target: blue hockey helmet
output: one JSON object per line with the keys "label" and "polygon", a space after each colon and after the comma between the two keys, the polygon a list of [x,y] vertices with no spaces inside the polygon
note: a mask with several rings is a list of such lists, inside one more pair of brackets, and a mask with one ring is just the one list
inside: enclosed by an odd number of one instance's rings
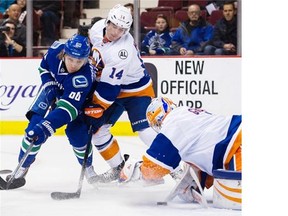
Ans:
{"label": "blue hockey helmet", "polygon": [[64,52],[70,56],[80,59],[89,57],[90,51],[90,45],[88,37],[87,37],[77,34],[74,35],[69,39],[68,40],[65,44]]}

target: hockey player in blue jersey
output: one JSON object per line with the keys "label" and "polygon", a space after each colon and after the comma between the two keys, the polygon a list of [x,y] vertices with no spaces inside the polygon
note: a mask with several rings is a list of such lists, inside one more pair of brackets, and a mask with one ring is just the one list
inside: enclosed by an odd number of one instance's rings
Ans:
{"label": "hockey player in blue jersey", "polygon": [[[15,179],[25,177],[30,166],[35,160],[36,156],[39,151],[42,144],[60,127],[67,125],[66,134],[71,144],[80,164],[82,164],[83,159],[79,155],[84,154],[88,138],[88,125],[84,124],[79,115],[85,103],[92,94],[94,88],[95,72],[95,67],[89,63],[88,59],[90,52],[90,46],[88,37],[77,33],[64,44],[57,41],[53,43],[44,56],[40,64],[39,71],[42,83],[42,87],[36,98],[30,107],[26,115],[29,120],[29,124],[25,131],[18,159],[20,161],[23,156],[30,145],[33,141],[33,147],[24,163],[15,174]],[[83,142],[79,142],[79,138],[75,142],[75,137],[80,137],[80,132]],[[91,157],[87,163],[91,162]]]}

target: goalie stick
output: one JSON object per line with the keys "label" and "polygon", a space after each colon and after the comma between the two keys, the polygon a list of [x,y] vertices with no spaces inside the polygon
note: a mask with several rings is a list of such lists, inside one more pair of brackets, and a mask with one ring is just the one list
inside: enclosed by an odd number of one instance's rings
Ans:
{"label": "goalie stick", "polygon": [[15,179],[15,176],[18,171],[24,163],[32,149],[34,145],[34,141],[31,141],[31,142],[28,148],[23,156],[15,169],[11,175],[11,176],[7,182],[1,177],[0,178],[0,186],[1,190],[5,190],[14,189],[24,186],[26,184],[26,180],[23,178],[19,178]]}
{"label": "goalie stick", "polygon": [[86,165],[89,153],[89,151],[91,144],[91,139],[93,134],[92,131],[92,126],[90,126],[89,131],[89,140],[87,144],[83,161],[81,171],[79,180],[78,184],[78,188],[76,192],[52,192],[51,194],[51,198],[55,200],[63,200],[72,199],[76,199],[80,198],[81,193],[83,184],[84,177]]}
{"label": "goalie stick", "polygon": [[164,200],[164,201],[157,202],[157,205],[167,205],[167,202],[172,201],[175,197],[181,193],[183,193],[183,191],[187,189],[187,182],[188,184],[194,180],[199,190],[199,192],[193,189],[192,190],[192,195],[195,201],[199,203],[202,207],[207,208],[208,206],[206,198],[204,196],[203,190],[200,183],[198,178],[194,170],[187,164],[185,164],[184,173],[181,180],[176,184],[172,190]]}

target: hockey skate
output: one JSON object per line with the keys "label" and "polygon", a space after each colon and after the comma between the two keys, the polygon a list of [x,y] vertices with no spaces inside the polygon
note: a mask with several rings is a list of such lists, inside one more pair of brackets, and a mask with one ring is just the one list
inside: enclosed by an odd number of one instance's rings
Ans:
{"label": "hockey skate", "polygon": [[120,175],[120,173],[123,167],[124,167],[125,162],[124,160],[116,167],[112,168],[105,172],[101,174],[97,175],[94,170],[93,168],[93,172],[91,167],[86,168],[86,170],[85,175],[89,184],[104,183],[108,183],[119,179]]}
{"label": "hockey skate", "polygon": [[125,163],[124,159],[117,167],[112,168],[104,173],[99,175],[98,176],[98,182],[103,183],[108,183],[119,179],[120,175],[120,173],[125,164]]}
{"label": "hockey skate", "polygon": [[86,179],[89,184],[92,184],[97,183],[92,179],[96,178],[97,175],[95,171],[93,166],[92,165],[90,166],[85,168],[85,175]]}

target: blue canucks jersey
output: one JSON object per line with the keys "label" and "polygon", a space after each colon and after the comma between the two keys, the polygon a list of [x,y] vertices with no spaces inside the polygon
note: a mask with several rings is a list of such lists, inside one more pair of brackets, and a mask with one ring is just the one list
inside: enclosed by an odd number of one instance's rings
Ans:
{"label": "blue canucks jersey", "polygon": [[44,56],[39,67],[39,71],[43,85],[50,81],[56,81],[58,86],[61,90],[61,94],[58,99],[56,103],[56,108],[51,111],[47,116],[46,119],[50,121],[52,125],[56,128],[58,128],[76,119],[85,102],[93,92],[93,86],[95,79],[95,67],[89,63],[84,65],[76,72],[72,73],[68,73],[63,59],[58,57],[64,48],[64,44],[57,41],[55,41]]}

